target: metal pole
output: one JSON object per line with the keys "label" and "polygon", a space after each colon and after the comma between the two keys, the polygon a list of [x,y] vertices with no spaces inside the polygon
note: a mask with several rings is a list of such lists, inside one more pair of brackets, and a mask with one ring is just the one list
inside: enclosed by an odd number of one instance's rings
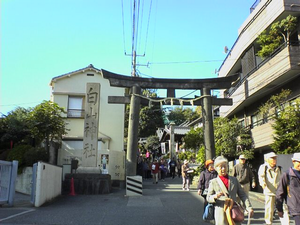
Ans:
{"label": "metal pole", "polygon": [[130,107],[129,119],[128,132],[127,153],[127,166],[126,175],[129,176],[135,176],[136,174],[137,161],[138,143],[138,133],[139,121],[140,101],[140,97],[139,97],[135,95],[140,95],[141,91],[141,88],[137,86],[133,86],[132,89],[132,93]]}
{"label": "metal pole", "polygon": [[[202,112],[203,122],[204,141],[205,149],[206,160],[208,159],[212,159],[216,156],[215,149],[214,135],[213,122],[212,105],[211,101],[211,96],[209,97],[204,97],[203,100]],[[208,88],[203,88],[201,91],[203,96],[204,95],[211,95],[211,90]]]}

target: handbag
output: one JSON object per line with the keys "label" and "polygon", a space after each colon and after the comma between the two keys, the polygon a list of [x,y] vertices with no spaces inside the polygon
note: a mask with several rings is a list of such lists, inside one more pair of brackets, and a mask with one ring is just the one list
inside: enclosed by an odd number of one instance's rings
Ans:
{"label": "handbag", "polygon": [[239,203],[235,202],[234,201],[231,211],[231,216],[234,222],[240,222],[244,221],[244,210],[242,206]]}
{"label": "handbag", "polygon": [[214,204],[210,203],[208,203],[205,208],[204,211],[203,216],[203,220],[207,221],[214,220]]}
{"label": "handbag", "polygon": [[[231,219],[235,222],[240,222],[244,221],[244,210],[240,204],[234,201],[232,207],[230,211],[231,217]],[[230,197],[228,196],[228,192],[225,187],[225,186],[219,177],[218,176],[217,181],[221,189],[225,196]],[[232,198],[231,201],[233,201]]]}

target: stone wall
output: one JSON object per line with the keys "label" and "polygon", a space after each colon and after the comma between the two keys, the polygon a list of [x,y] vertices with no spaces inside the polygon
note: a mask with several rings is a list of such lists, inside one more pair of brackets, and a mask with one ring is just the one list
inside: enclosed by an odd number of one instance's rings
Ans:
{"label": "stone wall", "polygon": [[83,173],[79,173],[73,174],[75,173],[71,174],[65,174],[65,180],[64,178],[62,189],[63,189],[62,194],[69,194],[71,190],[71,180],[73,177],[73,182],[75,193],[75,194],[84,195],[110,194],[112,187],[111,180],[111,176],[108,174],[103,174]]}

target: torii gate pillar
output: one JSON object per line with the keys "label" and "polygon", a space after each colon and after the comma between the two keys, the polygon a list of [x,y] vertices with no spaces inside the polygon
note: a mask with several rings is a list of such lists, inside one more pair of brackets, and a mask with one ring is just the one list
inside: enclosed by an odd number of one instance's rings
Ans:
{"label": "torii gate pillar", "polygon": [[216,154],[215,151],[214,131],[213,124],[213,113],[211,95],[211,89],[207,88],[203,88],[201,89],[202,95],[208,96],[203,98],[202,113],[203,121],[203,125],[205,152],[205,156],[206,160],[214,158]]}
{"label": "torii gate pillar", "polygon": [[128,176],[135,176],[136,174],[137,155],[138,151],[138,131],[139,123],[140,101],[140,97],[139,97],[135,95],[140,95],[141,91],[141,88],[137,86],[133,86],[131,89],[133,96],[132,94],[130,105],[130,110],[129,119],[128,130],[127,151],[127,159],[126,164],[127,162],[126,169],[127,169],[126,174]]}

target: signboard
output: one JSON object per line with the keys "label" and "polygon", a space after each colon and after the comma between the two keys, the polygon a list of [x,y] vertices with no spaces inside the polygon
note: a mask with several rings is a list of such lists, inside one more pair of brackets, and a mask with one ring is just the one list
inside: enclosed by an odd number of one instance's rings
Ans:
{"label": "signboard", "polygon": [[100,94],[100,83],[87,83],[86,88],[85,109],[84,132],[83,142],[83,146],[82,167],[96,167],[97,165],[98,140],[98,134],[99,116]]}

